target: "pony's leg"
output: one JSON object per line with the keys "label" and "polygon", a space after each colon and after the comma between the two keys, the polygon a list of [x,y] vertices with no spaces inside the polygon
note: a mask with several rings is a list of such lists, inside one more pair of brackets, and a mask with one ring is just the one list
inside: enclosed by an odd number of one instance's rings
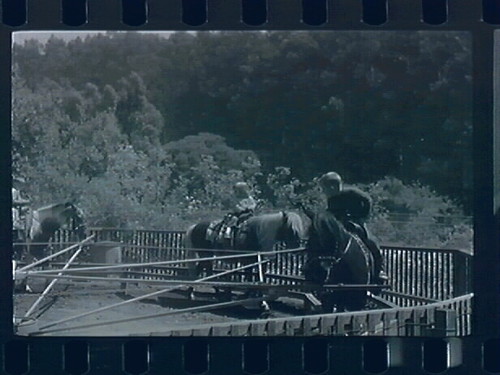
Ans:
{"label": "pony's leg", "polygon": [[196,279],[199,273],[198,264],[194,262],[189,262],[187,268],[187,274],[189,279]]}
{"label": "pony's leg", "polygon": [[[204,270],[208,275],[213,274],[213,265],[211,260],[203,260],[205,261],[194,262],[188,263],[188,271],[191,277],[198,278]],[[195,257],[200,258],[206,258],[211,256],[212,254],[207,252],[199,251],[195,253]]]}
{"label": "pony's leg", "polygon": [[[258,278],[259,282],[264,283],[265,280],[264,277],[266,270],[266,264],[259,263],[258,268]],[[263,300],[260,307],[263,312],[261,315],[263,317],[268,317],[270,313],[271,309],[269,304],[267,301]],[[258,262],[262,262],[262,258],[260,254],[256,257]],[[264,293],[260,292],[258,292],[259,296],[260,296]]]}
{"label": "pony's leg", "polygon": [[324,313],[332,313],[337,312],[338,308],[337,309],[338,301],[337,303],[335,296],[330,293],[322,293],[320,297],[320,300],[322,305],[322,309]]}
{"label": "pony's leg", "polygon": [[[201,273],[202,271],[206,271],[208,275],[214,274],[213,273],[213,261],[207,260],[198,263],[198,272]],[[211,257],[213,254],[206,252],[202,253],[200,251],[199,256],[203,258]]]}
{"label": "pony's leg", "polygon": [[366,306],[367,302],[367,296],[366,292],[360,291],[356,291],[354,292],[345,292],[342,296],[339,305],[342,306],[343,311],[355,311],[364,310]]}
{"label": "pony's leg", "polygon": [[[257,267],[258,273],[257,278],[253,273],[253,267],[246,270],[248,277],[249,281],[254,282],[256,278],[262,284],[265,281],[264,278],[265,271],[264,264],[259,264]],[[269,303],[264,300],[259,303],[259,308],[261,311],[261,318],[265,318],[269,317],[271,310]],[[257,298],[263,296],[263,292],[256,290],[254,291],[249,291],[247,294],[248,298]],[[259,254],[256,258],[250,261],[246,261],[250,264],[256,262],[260,262],[263,260]]]}
{"label": "pony's leg", "polygon": [[[187,275],[189,279],[195,279],[198,275],[197,262],[190,262],[188,263],[187,264]],[[191,242],[190,238],[192,230],[190,228],[187,233],[186,238],[185,246],[188,250],[192,250],[193,248],[192,242]],[[193,251],[187,251],[185,257],[187,259],[193,259],[198,257],[197,253]]]}
{"label": "pony's leg", "polygon": [[192,262],[188,263],[188,277],[191,279],[195,279],[199,278],[203,271],[207,269],[207,267],[206,262],[202,261],[203,262]]}

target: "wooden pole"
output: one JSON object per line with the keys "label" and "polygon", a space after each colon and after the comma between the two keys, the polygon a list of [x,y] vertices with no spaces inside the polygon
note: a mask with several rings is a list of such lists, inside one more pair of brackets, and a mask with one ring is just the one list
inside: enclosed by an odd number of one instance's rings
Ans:
{"label": "wooden pole", "polygon": [[[67,318],[53,322],[44,326],[40,327],[40,331],[41,330],[63,323],[100,312],[116,307],[148,298],[160,295],[176,289],[183,283],[181,283],[175,287],[171,287],[154,292],[141,296],[136,297],[126,301],[121,302],[111,305],[103,307]],[[237,268],[220,273],[195,280],[193,283],[198,283],[222,276],[237,271],[251,267],[255,266],[259,263],[255,263],[248,265]]]}
{"label": "wooden pole", "polygon": [[36,266],[56,257],[65,253],[79,246],[80,246],[89,241],[95,237],[95,235],[91,235],[82,241],[58,252],[46,257],[26,266],[21,268],[15,272],[24,272]]}
{"label": "wooden pole", "polygon": [[[260,252],[257,253],[258,267],[258,271],[259,279],[260,283],[264,283],[264,274],[262,264],[262,257]],[[270,309],[270,307],[266,300],[262,300],[261,303],[264,310],[269,311]]]}
{"label": "wooden pole", "polygon": [[[178,250],[181,248],[178,246],[167,246],[145,245],[139,245],[126,243],[126,247],[132,249],[136,249],[134,248],[153,250],[153,249],[164,250]],[[248,251],[244,250],[222,249],[214,249],[192,248],[187,248],[183,247],[182,250],[190,252],[193,251],[193,252],[204,251],[209,251],[215,253],[248,253]]]}
{"label": "wooden pole", "polygon": [[[172,285],[186,285],[186,286],[194,284],[209,285],[216,287],[232,287],[245,286],[246,284],[241,282],[200,282],[197,280],[173,280],[175,279],[167,280],[153,280],[145,279],[123,278],[118,277],[114,278],[99,276],[89,276],[67,275],[49,275],[45,274],[41,275],[35,274],[30,274],[30,278],[48,278],[53,279],[55,278],[60,279],[82,281],[110,282],[123,283],[141,283],[146,285],[150,284],[163,285],[169,284]],[[225,273],[230,271],[233,272],[239,272],[240,268],[236,270],[234,269],[226,271],[222,271]],[[246,266],[247,268],[258,264],[254,263]],[[215,276],[220,276],[223,272],[218,272]],[[249,285],[261,285],[259,284],[248,284]],[[268,262],[266,259],[262,262]],[[289,287],[293,287],[293,285],[288,285]]]}
{"label": "wooden pole", "polygon": [[[150,280],[123,278],[115,278],[69,275],[33,275],[29,277],[40,278],[53,278],[73,280],[88,281],[118,282],[123,283],[128,282],[148,284],[175,284],[177,287],[182,286],[188,286],[194,284],[223,288],[243,289],[276,290],[282,289],[319,290],[339,290],[343,291],[358,290],[374,290],[372,291],[386,290],[385,293],[412,298],[416,300],[430,303],[438,300],[432,300],[419,297],[414,297],[394,292],[388,291],[391,287],[388,285],[364,284],[328,284],[324,285],[306,284],[272,284],[254,283],[232,282],[211,282],[195,280],[194,281],[182,280]],[[209,277],[218,277],[233,272],[237,272],[243,269],[255,266],[257,262],[249,265],[219,273]],[[263,263],[269,262],[269,260],[264,260]]]}
{"label": "wooden pole", "polygon": [[[90,267],[74,268],[65,270],[65,272],[86,271],[105,270],[126,268],[143,267],[162,265],[166,265],[188,263],[207,261],[212,261],[236,259],[246,257],[255,257],[259,252],[253,252],[251,253],[234,255],[213,257],[198,258],[155,262],[141,263],[134,263],[117,265],[107,266]],[[282,250],[259,253],[262,255],[277,255],[275,254],[303,251],[305,248],[299,248],[295,249]],[[37,274],[48,274],[56,272],[58,270],[46,270],[42,271],[36,271]],[[23,269],[18,271],[24,271]]]}
{"label": "wooden pole", "polygon": [[262,257],[260,251],[257,255],[258,266],[259,280],[262,284],[264,281],[264,274],[262,264]]}
{"label": "wooden pole", "polygon": [[[37,245],[45,245],[47,246],[54,243],[54,242],[15,242],[14,241],[13,246],[18,246]],[[64,241],[59,242],[55,242],[58,245],[73,245],[81,243],[79,242],[81,241],[76,242],[74,241],[70,242]]]}
{"label": "wooden pole", "polygon": [[252,298],[241,300],[225,302],[201,306],[179,309],[156,314],[139,316],[127,318],[119,320],[94,323],[86,325],[64,328],[60,328],[42,331],[42,329],[49,326],[42,327],[39,331],[33,334],[41,334],[77,329],[88,328],[106,325],[123,323],[154,318],[185,313],[206,311],[219,309],[263,301],[265,297],[258,297],[256,298]]}
{"label": "wooden pole", "polygon": [[[58,280],[56,277],[45,289],[39,297],[31,307],[26,313],[22,319],[23,320],[27,319],[34,311],[39,304],[52,288]],[[78,249],[71,257],[65,265],[62,270],[63,270],[67,269],[74,260],[79,255],[83,248],[81,244]],[[62,273],[58,274],[62,276]]]}

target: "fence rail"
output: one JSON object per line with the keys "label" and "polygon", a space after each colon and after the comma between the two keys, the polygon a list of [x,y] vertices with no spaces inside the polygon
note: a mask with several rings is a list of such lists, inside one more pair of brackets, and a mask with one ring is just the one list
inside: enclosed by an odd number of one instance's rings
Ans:
{"label": "fence rail", "polygon": [[463,336],[471,334],[471,308],[473,295],[469,294],[460,297],[423,306],[416,306],[397,309],[386,309],[356,312],[340,313],[260,320],[253,320],[201,325],[184,329],[176,329],[150,333],[151,336],[272,336],[344,336],[349,335],[412,336]]}
{"label": "fence rail", "polygon": [[[448,249],[387,246],[381,246],[390,280],[391,292],[384,295],[389,301],[403,307],[421,305],[430,300],[443,301],[464,295],[472,292],[471,279],[472,255],[460,250]],[[123,261],[143,263],[165,260],[181,260],[193,257],[194,253],[184,247],[184,231],[131,230],[104,228],[91,228],[89,234],[95,234],[97,241],[114,241],[120,243]],[[303,252],[277,255],[267,268],[267,273],[285,276],[297,276],[301,274],[301,268],[307,258]],[[142,278],[160,278],[167,275],[174,276],[186,271],[186,264],[180,264],[176,267],[160,267],[134,271],[150,273]],[[74,239],[73,232],[61,230],[56,233],[53,246],[57,251],[61,246],[57,243],[66,243]],[[291,284],[296,283],[292,279],[266,278],[266,283]],[[215,262],[214,267],[220,269],[237,268],[237,264]],[[244,275],[234,274],[230,276],[230,281],[241,281]],[[281,244],[277,248],[284,248]]]}
{"label": "fence rail", "polygon": [[[390,279],[391,291],[381,292],[385,299],[396,304],[399,308],[265,320],[224,323],[193,327],[185,330],[177,330],[150,333],[151,335],[174,336],[260,336],[365,335],[406,336],[433,335],[442,336],[471,335],[472,286],[471,281],[472,255],[460,250],[391,246],[381,246]],[[102,228],[91,228],[89,234],[95,234],[95,242],[110,241],[117,242],[121,248],[123,262],[137,263],[189,259],[194,253],[184,247],[184,231],[129,230]],[[301,268],[306,258],[304,253],[277,254],[266,271],[270,274],[292,277],[268,277],[265,281],[269,283],[294,285],[294,277],[301,274]],[[178,276],[188,271],[185,263],[166,267],[135,268],[129,275],[141,279],[158,279]],[[72,231],[59,230],[54,237],[51,248],[55,252],[76,241],[75,235]],[[242,273],[234,273],[227,279],[231,281],[248,281]],[[216,262],[215,267],[221,269],[236,268],[237,264]],[[59,256],[55,261],[64,261]]]}

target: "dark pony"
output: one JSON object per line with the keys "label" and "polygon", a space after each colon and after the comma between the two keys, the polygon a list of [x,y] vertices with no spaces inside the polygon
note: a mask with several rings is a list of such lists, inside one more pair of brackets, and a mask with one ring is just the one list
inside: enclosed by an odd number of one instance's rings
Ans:
{"label": "dark pony", "polygon": [[84,238],[85,232],[84,216],[81,210],[71,202],[64,202],[45,206],[33,211],[28,219],[27,241],[28,243],[28,254],[38,259],[42,258],[46,255],[45,252],[49,242],[58,229],[70,229],[75,231],[77,239],[80,240]]}
{"label": "dark pony", "polygon": [[[234,245],[231,250],[235,250],[253,252],[259,252],[272,251],[275,244],[279,242],[285,242],[287,248],[291,248],[298,247],[305,234],[305,229],[301,217],[295,212],[282,212],[265,214],[257,216],[253,216],[243,223],[236,236]],[[202,222],[192,226],[187,230],[185,240],[185,246],[188,250],[193,249],[201,249],[193,254],[198,257],[212,257],[215,252],[209,250],[222,249],[222,246],[211,241],[207,240],[207,230],[211,223],[209,222]],[[212,270],[212,261],[203,261],[195,265],[191,263],[191,274],[194,276],[198,275],[204,269],[210,271]],[[244,264],[249,264],[257,261],[252,257],[245,257],[231,260],[233,262],[240,262]],[[225,253],[222,255],[228,255],[231,253]]]}
{"label": "dark pony", "polygon": [[[331,214],[327,211],[315,214],[311,217],[312,223],[309,229],[309,238],[306,248],[307,260],[303,268],[303,272],[307,281],[318,284],[371,284],[373,279],[374,269],[373,270],[374,261],[371,253],[359,236],[349,231]],[[346,310],[350,311],[363,309],[367,301],[367,291],[326,291],[321,293],[320,297],[326,310],[331,312],[333,308],[340,310]]]}

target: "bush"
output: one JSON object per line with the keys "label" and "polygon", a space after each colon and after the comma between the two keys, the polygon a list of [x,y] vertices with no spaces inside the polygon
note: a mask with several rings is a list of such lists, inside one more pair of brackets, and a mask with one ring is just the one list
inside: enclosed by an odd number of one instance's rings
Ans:
{"label": "bush", "polygon": [[423,246],[444,248],[448,247],[453,248],[472,249],[473,232],[471,218],[465,216],[461,207],[447,197],[439,195],[429,187],[418,183],[404,184],[401,180],[391,177],[386,178],[371,184],[358,186],[370,194],[374,202],[373,213],[368,225],[372,233],[381,243],[389,245]]}

